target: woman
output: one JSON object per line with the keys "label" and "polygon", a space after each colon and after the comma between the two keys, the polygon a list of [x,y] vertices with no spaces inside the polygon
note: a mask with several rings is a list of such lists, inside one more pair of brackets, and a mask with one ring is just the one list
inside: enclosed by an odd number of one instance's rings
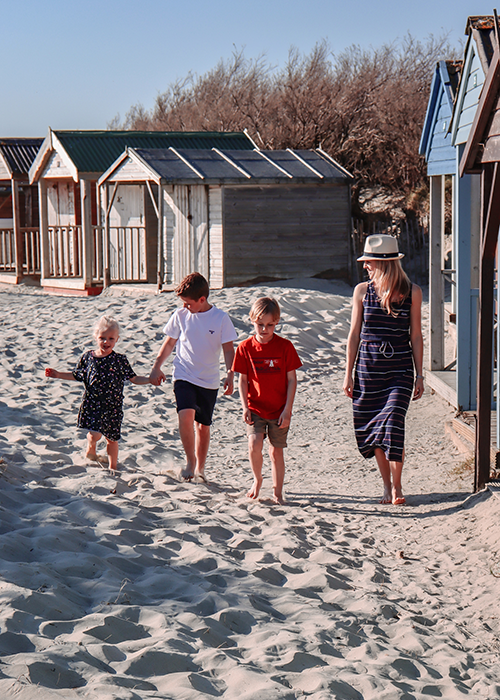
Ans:
{"label": "woman", "polygon": [[345,395],[353,399],[354,425],[358,448],[365,459],[375,456],[384,484],[384,491],[381,504],[405,505],[401,482],[404,454],[405,417],[412,394],[414,400],[421,398],[424,390],[422,369],[423,355],[423,340],[421,326],[422,290],[416,285],[411,283],[401,266],[397,240],[390,235],[372,235],[366,239],[364,253],[358,260],[363,261],[370,280],[357,285],[354,291],[351,327],[347,343],[346,374],[343,387]]}

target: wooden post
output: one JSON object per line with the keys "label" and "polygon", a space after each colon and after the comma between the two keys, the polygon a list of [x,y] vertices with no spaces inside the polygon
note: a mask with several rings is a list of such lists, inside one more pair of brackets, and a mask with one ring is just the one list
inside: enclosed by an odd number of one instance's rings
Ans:
{"label": "wooden post", "polygon": [[157,291],[161,292],[163,287],[164,275],[163,243],[164,236],[163,235],[164,226],[163,203],[163,187],[160,181],[158,185],[158,201],[157,212],[158,216],[157,249]]}
{"label": "wooden post", "polygon": [[39,214],[40,234],[41,278],[42,282],[50,277],[50,251],[49,246],[48,223],[47,185],[45,180],[41,178],[38,183],[39,199]]}
{"label": "wooden post", "polygon": [[442,272],[443,248],[444,232],[443,228],[444,214],[444,191],[445,177],[441,176],[430,176],[430,210],[429,233],[429,370],[434,371],[443,370],[445,365],[444,350],[444,282]]}
{"label": "wooden post", "polygon": [[488,164],[483,164],[482,181],[482,190],[483,194],[482,209],[483,232],[482,239],[479,295],[478,380],[477,378],[478,396],[476,441],[475,490],[481,490],[489,480],[490,466],[492,376],[493,348],[494,276],[494,261],[500,223],[500,170],[499,163],[494,163],[493,168]]}
{"label": "wooden post", "polygon": [[15,265],[16,284],[20,282],[23,276],[23,264],[24,256],[23,235],[21,231],[20,211],[19,202],[19,184],[17,180],[13,178],[12,183],[12,194],[13,216],[14,243]]}
{"label": "wooden post", "polygon": [[[471,375],[472,368],[471,355],[471,261],[470,253],[471,243],[471,175],[466,175],[456,180],[457,190],[455,219],[456,225],[455,247],[457,320],[457,352],[456,379],[457,403],[459,410],[470,410],[474,408],[471,401],[471,382],[475,379]],[[457,172],[464,146],[461,145],[456,148],[457,154]]]}
{"label": "wooden post", "polygon": [[94,251],[93,235],[91,221],[91,191],[92,183],[88,180],[80,180],[81,190],[81,211],[82,233],[82,275],[84,283],[86,289],[92,286],[92,280],[93,276],[92,272]]}

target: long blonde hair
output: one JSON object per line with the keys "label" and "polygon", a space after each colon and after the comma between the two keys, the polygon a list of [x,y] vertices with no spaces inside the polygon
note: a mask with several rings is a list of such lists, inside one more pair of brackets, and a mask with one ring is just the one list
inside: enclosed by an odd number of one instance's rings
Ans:
{"label": "long blonde hair", "polygon": [[395,299],[403,301],[407,298],[411,291],[412,286],[411,282],[402,267],[399,259],[394,260],[377,260],[372,279],[375,289],[380,300],[381,306],[389,315],[397,316],[398,312],[393,309],[391,304]]}

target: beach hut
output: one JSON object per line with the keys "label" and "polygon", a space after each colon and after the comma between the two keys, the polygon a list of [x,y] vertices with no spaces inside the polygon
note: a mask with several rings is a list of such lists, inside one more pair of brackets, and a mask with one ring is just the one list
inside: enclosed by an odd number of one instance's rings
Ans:
{"label": "beach hut", "polygon": [[18,138],[2,138],[0,142],[0,282],[16,284],[24,280],[38,280],[40,273],[40,258],[38,208],[38,189],[29,184],[28,172],[44,139]]}
{"label": "beach hut", "polygon": [[[459,165],[470,131],[478,105],[482,87],[493,55],[494,23],[492,16],[471,16],[467,20],[465,33],[467,37],[459,83],[457,87],[449,129],[455,156],[453,199],[453,241],[451,278],[452,286],[451,318],[456,320],[456,358],[455,371],[438,370],[441,362],[438,351],[437,360],[427,373],[428,383],[460,411],[474,410],[476,406],[477,318],[479,275],[481,192],[480,187],[480,177],[474,173],[459,177]],[[437,261],[433,260],[431,286],[434,293],[437,285]],[[438,314],[436,330],[433,335],[439,338],[442,327]],[[435,205],[438,185],[431,182]],[[433,323],[436,316],[436,307],[433,303]],[[435,223],[437,214],[433,217]]]}
{"label": "beach hut", "polygon": [[455,373],[450,374],[451,367],[446,367],[444,348],[445,323],[455,322],[456,314],[449,314],[445,320],[444,274],[446,273],[444,255],[446,177],[451,178],[453,191],[456,185],[456,152],[451,140],[450,123],[462,65],[462,61],[438,61],[432,81],[426,115],[419,148],[419,153],[425,157],[430,184],[430,197],[429,248],[430,252],[429,283],[430,328],[429,337],[429,369],[431,374],[427,378],[428,384],[446,395],[451,404],[456,402]]}
{"label": "beach hut", "polygon": [[212,288],[300,276],[348,277],[349,263],[351,175],[323,151],[205,149],[169,149],[128,148],[99,179],[100,199],[104,206],[105,257],[111,283],[128,278],[127,260],[120,260],[119,227],[136,226],[143,215],[141,191],[149,191],[155,206],[156,218],[146,219],[146,238],[158,233],[158,261],[159,285],[175,285],[189,272],[197,270],[206,276]]}
{"label": "beach hut", "polygon": [[[217,148],[245,149],[254,148],[254,143],[244,133],[97,131],[54,131],[50,129],[29,171],[30,183],[39,185],[41,254],[41,284],[45,290],[63,290],[67,293],[98,294],[103,288],[102,232],[99,220],[96,182],[127,146],[147,148]],[[135,258],[127,268],[130,273],[129,282],[157,282],[156,236],[153,242],[140,236],[138,230],[129,230],[120,242],[122,256]],[[143,200],[143,220],[136,229],[143,230],[146,218],[154,216],[154,207],[149,196]]]}
{"label": "beach hut", "polygon": [[[491,429],[491,410],[493,390],[493,337],[495,290],[495,258],[498,247],[498,237],[500,225],[500,45],[498,21],[495,14],[494,28],[495,32],[494,51],[475,115],[460,162],[460,174],[464,177],[473,174],[481,179],[482,198],[481,215],[481,242],[479,302],[478,370],[477,374],[478,394],[476,444],[476,468],[475,487],[480,490],[490,479]],[[497,387],[497,431],[499,415],[498,386]],[[497,329],[497,366],[500,341]],[[496,440],[499,445],[499,436],[497,432]]]}

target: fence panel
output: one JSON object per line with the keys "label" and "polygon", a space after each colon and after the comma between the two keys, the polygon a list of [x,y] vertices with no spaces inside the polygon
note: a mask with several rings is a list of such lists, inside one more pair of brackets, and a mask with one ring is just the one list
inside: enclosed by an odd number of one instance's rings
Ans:
{"label": "fence panel", "polygon": [[0,229],[0,271],[5,272],[16,272],[15,249],[14,233],[13,229]]}
{"label": "fence panel", "polygon": [[50,264],[49,273],[49,277],[66,278],[82,277],[82,235],[81,226],[69,226],[52,226],[48,228],[49,248],[49,258]]}

